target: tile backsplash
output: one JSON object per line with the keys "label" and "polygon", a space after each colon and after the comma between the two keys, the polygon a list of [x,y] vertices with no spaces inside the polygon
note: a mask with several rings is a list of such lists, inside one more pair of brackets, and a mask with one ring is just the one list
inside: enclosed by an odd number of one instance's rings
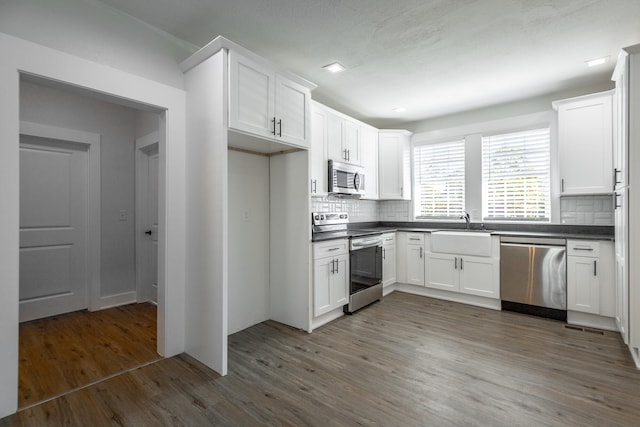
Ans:
{"label": "tile backsplash", "polygon": [[562,224],[597,225],[614,225],[614,219],[613,200],[611,195],[601,195],[597,196],[567,196],[561,197],[560,210],[561,210],[560,219]]}
{"label": "tile backsplash", "polygon": [[[380,221],[401,222],[412,221],[411,201],[382,201],[349,199],[329,197],[313,197],[312,202],[312,212],[341,212],[345,211],[349,213],[351,222],[371,222]],[[600,196],[565,196],[561,198],[560,209],[561,207],[560,220],[562,224],[575,225],[603,225],[610,226],[614,224],[614,216],[612,196],[608,195]]]}
{"label": "tile backsplash", "polygon": [[380,220],[378,209],[378,202],[374,200],[363,200],[343,198],[327,197],[312,197],[312,212],[347,212],[350,217],[350,222],[375,222]]}

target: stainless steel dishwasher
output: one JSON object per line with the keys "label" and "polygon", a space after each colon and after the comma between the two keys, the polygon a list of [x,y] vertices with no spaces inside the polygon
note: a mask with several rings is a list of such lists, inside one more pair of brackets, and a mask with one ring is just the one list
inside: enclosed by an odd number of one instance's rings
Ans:
{"label": "stainless steel dishwasher", "polygon": [[503,236],[501,240],[500,263],[500,280],[502,309],[552,318],[566,321],[567,298],[566,293],[566,239],[511,237]]}

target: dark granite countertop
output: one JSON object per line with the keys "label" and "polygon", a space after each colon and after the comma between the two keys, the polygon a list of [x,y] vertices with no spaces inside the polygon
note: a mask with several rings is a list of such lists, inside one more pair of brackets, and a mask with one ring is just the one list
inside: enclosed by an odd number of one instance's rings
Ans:
{"label": "dark granite countertop", "polygon": [[[553,224],[515,224],[511,223],[497,224],[488,224],[484,230],[480,223],[471,223],[471,231],[485,231],[497,236],[531,237],[539,237],[573,239],[614,241],[614,226],[592,226]],[[390,222],[369,222],[367,223],[350,223],[348,232],[326,233],[313,234],[312,242],[316,242],[336,239],[372,235],[388,232],[420,232],[429,233],[437,231],[461,231],[465,229],[464,224],[409,222],[396,223]]]}

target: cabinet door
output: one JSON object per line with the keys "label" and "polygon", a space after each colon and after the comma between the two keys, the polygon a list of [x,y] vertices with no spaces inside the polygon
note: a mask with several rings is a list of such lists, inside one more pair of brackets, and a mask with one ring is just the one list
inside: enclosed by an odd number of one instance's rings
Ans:
{"label": "cabinet door", "polygon": [[388,246],[383,246],[383,286],[387,286],[396,283],[396,245],[390,245]]}
{"label": "cabinet door", "polygon": [[365,169],[365,193],[364,197],[368,199],[378,199],[378,134],[376,129],[362,126],[360,134],[360,140],[361,164]]}
{"label": "cabinet door", "polygon": [[343,123],[342,149],[346,151],[346,162],[354,164],[361,165],[360,140],[360,126],[356,123],[346,120]]}
{"label": "cabinet door", "polygon": [[334,258],[325,258],[314,261],[314,272],[313,291],[314,299],[313,303],[314,311],[314,317],[327,313],[332,310],[331,297],[331,282],[334,276],[335,266]]}
{"label": "cabinet door", "polygon": [[331,282],[331,309],[335,309],[348,303],[349,289],[349,274],[348,255],[341,255],[343,256],[336,257],[334,274],[332,275]]}
{"label": "cabinet door", "polygon": [[606,95],[562,103],[558,109],[558,128],[559,162],[562,195],[609,193],[613,191],[613,182],[612,141],[613,137],[612,96]]}
{"label": "cabinet door", "polygon": [[490,258],[474,257],[465,256],[459,258],[459,280],[460,292],[496,299],[500,298],[499,275],[499,266],[498,261]]}
{"label": "cabinet door", "polygon": [[275,97],[276,139],[302,147],[308,147],[310,138],[309,133],[309,123],[310,93],[309,89],[301,85],[279,75],[276,75]]}
{"label": "cabinet door", "polygon": [[625,261],[623,258],[616,256],[615,266],[616,270],[616,275],[615,279],[616,287],[616,305],[615,320],[621,335],[625,344],[628,344],[628,282]]}
{"label": "cabinet door", "polygon": [[599,308],[600,292],[599,279],[597,275],[597,259],[589,257],[577,257],[569,256],[567,259],[567,306],[568,310],[578,311],[595,314],[599,314]]}
{"label": "cabinet door", "polygon": [[427,257],[427,277],[426,286],[432,288],[440,289],[450,291],[458,291],[459,287],[459,274],[458,270],[459,266],[459,257],[447,254],[429,253]]}
{"label": "cabinet door", "polygon": [[323,196],[327,194],[327,186],[328,168],[326,152],[327,136],[327,114],[324,110],[316,108],[312,108],[311,143],[311,174],[311,186],[310,190],[312,196]]}
{"label": "cabinet door", "polygon": [[338,161],[346,162],[346,151],[344,151],[342,142],[343,134],[343,129],[344,119],[328,111],[327,116],[328,129],[327,134],[328,141],[327,145],[328,149],[328,159]]}
{"label": "cabinet door", "polygon": [[423,245],[407,245],[407,283],[415,285],[424,286],[425,282],[424,272],[425,274],[425,254]]}
{"label": "cabinet door", "polygon": [[274,109],[275,103],[275,74],[269,69],[230,50],[229,57],[230,82],[229,89],[229,127],[238,130],[264,137],[274,138],[275,115]]}
{"label": "cabinet door", "polygon": [[628,62],[626,57],[621,57],[619,61],[623,61],[619,65],[623,71],[617,75],[616,82],[616,94],[615,98],[616,106],[614,115],[616,119],[613,156],[615,188],[625,188],[628,182],[627,151],[628,129],[627,125],[628,109]]}
{"label": "cabinet door", "polygon": [[401,133],[380,132],[378,137],[379,151],[378,171],[379,175],[379,198],[393,200],[410,200],[411,192],[409,179],[410,173],[410,162],[409,143],[408,136]]}

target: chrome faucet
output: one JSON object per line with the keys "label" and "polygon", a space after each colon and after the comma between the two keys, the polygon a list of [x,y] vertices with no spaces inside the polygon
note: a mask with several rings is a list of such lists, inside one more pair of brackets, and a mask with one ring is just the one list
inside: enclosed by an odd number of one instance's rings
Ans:
{"label": "chrome faucet", "polygon": [[468,212],[464,211],[463,210],[463,215],[460,216],[460,219],[464,219],[466,222],[466,230],[469,231],[470,229],[470,216]]}

